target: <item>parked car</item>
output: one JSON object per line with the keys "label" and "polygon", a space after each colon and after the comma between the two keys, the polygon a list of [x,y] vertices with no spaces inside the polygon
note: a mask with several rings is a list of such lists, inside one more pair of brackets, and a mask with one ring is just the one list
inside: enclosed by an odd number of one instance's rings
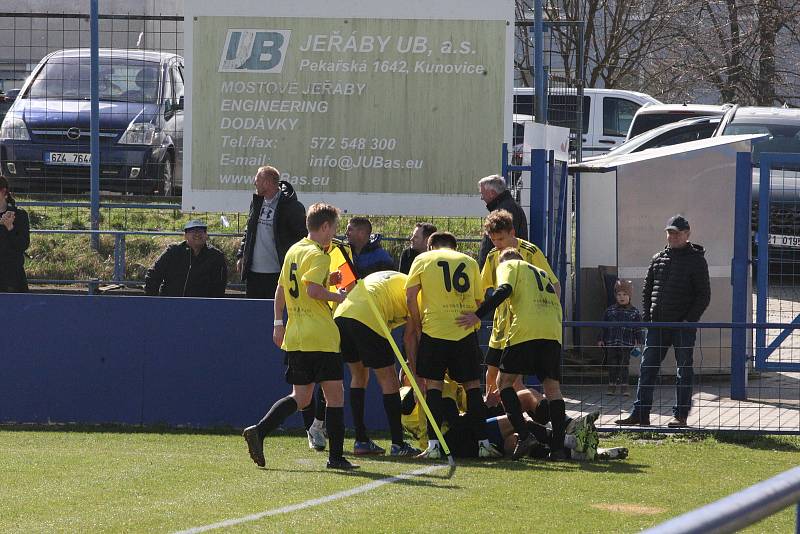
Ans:
{"label": "parked car", "polygon": [[609,158],[654,148],[673,145],[712,137],[720,123],[722,117],[697,117],[682,120],[660,126],[636,136],[611,150],[604,155],[587,158],[583,161],[593,161],[603,158]]}
{"label": "parked car", "polygon": [[[753,173],[752,177],[753,213],[754,231],[757,227],[761,156],[766,153],[783,153],[800,155],[800,109],[793,109],[758,107],[737,107],[726,113],[715,135],[765,134],[766,139],[754,141],[752,151]],[[768,231],[770,272],[774,274],[800,275],[800,163],[776,165],[770,172],[770,191],[769,226]]]}
{"label": "parked car", "polygon": [[721,117],[734,106],[730,104],[716,105],[685,104],[646,104],[639,108],[634,116],[627,134],[627,141],[646,132],[663,125],[680,121],[684,119],[699,117]]}
{"label": "parked car", "polygon": [[[622,90],[585,88],[581,107],[582,115],[578,113],[579,103],[576,89],[553,89],[548,93],[548,124],[570,128],[575,136],[579,129],[579,116],[583,117],[582,138],[582,153],[583,157],[602,154],[625,141],[631,123],[637,110],[645,104],[661,104],[658,100],[644,93]],[[534,114],[534,95],[533,88],[514,88],[514,114]]]}
{"label": "parked car", "polygon": [[[183,127],[183,58],[175,54],[150,51],[115,49],[99,49],[100,130],[100,188],[107,191],[171,195],[182,185]],[[0,126],[0,167],[13,180],[15,190],[52,192],[83,191],[90,189],[90,49],[71,49],[54,52],[42,59],[29,76]]]}

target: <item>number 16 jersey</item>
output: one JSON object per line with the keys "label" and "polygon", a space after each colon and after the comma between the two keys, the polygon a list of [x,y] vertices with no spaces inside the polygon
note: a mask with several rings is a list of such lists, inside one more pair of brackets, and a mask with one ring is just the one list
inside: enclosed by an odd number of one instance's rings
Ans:
{"label": "number 16 jersey", "polygon": [[422,331],[430,337],[454,341],[462,339],[471,332],[457,325],[455,321],[464,311],[475,311],[476,301],[482,301],[484,293],[477,262],[465,254],[449,249],[442,248],[423,252],[414,259],[406,283],[406,288],[421,285],[421,299],[420,312],[422,316]]}

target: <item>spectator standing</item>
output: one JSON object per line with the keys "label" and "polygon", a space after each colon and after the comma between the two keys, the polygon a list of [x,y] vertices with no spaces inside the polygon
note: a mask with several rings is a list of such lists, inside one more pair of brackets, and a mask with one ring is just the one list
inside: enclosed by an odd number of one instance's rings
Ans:
{"label": "spectator standing", "polygon": [[[705,250],[702,246],[689,242],[690,226],[685,217],[677,215],[669,220],[665,228],[667,245],[663,250],[654,255],[650,263],[643,290],[643,320],[649,322],[698,322],[710,301],[710,287],[708,266],[704,256]],[[667,426],[673,428],[685,427],[691,406],[693,379],[693,351],[696,335],[696,328],[663,328],[655,326],[648,329],[640,370],[640,374],[636,397],[631,414],[614,422],[619,425],[638,425],[649,426],[655,383],[661,364],[670,346],[674,348],[677,366],[676,389],[676,402],[673,408],[673,418]]]}
{"label": "spectator standing", "polygon": [[7,292],[20,293],[28,291],[27,277],[24,269],[25,253],[30,244],[30,233],[29,218],[25,210],[16,206],[15,201],[10,192],[10,186],[6,177],[0,175],[0,293]]}
{"label": "spectator standing", "polygon": [[[630,396],[628,383],[629,375],[628,370],[631,352],[635,347],[644,343],[642,328],[623,326],[610,326],[603,329],[598,344],[604,351],[605,361],[609,376],[608,394],[613,395],[617,393],[617,387],[622,395]],[[618,280],[614,285],[616,303],[608,307],[603,316],[603,322],[642,322],[641,312],[631,304],[632,290],[632,281]]]}
{"label": "spectator standing", "polygon": [[[522,208],[513,198],[503,177],[498,175],[492,175],[480,179],[478,183],[481,198],[485,203],[489,212],[501,209],[507,210],[512,216],[515,236],[520,239],[528,240],[528,224],[526,216]],[[488,254],[494,246],[488,234],[484,233],[481,243],[478,260],[479,266],[482,269]]]}
{"label": "spectator standing", "polygon": [[246,297],[250,298],[273,299],[278,282],[278,276],[287,251],[294,244],[307,235],[305,220],[305,207],[298,201],[296,193],[290,183],[280,180],[280,172],[273,166],[262,166],[258,170],[254,179],[255,192],[250,206],[247,224],[237,255],[237,269],[246,285]]}
{"label": "spectator standing", "polygon": [[427,251],[427,241],[430,235],[438,230],[433,224],[424,222],[417,222],[409,240],[411,246],[403,251],[400,258],[398,270],[407,275],[415,257],[421,253]]}
{"label": "spectator standing", "polygon": [[372,234],[372,224],[366,217],[353,217],[348,222],[346,233],[347,240],[351,248],[358,277],[362,278],[375,272],[386,270],[396,270],[394,261],[387,251],[382,248],[380,234]]}
{"label": "spectator standing", "polygon": [[208,244],[207,224],[199,220],[191,220],[184,227],[184,241],[169,246],[146,273],[145,282],[145,294],[151,296],[192,297],[224,297],[227,284],[227,264],[223,253],[218,249]]}

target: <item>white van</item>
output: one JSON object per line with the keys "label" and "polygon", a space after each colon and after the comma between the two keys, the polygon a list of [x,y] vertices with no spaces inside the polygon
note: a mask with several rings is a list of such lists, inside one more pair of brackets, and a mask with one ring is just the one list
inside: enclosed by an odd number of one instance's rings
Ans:
{"label": "white van", "polygon": [[[586,88],[583,94],[583,118],[582,157],[600,155],[621,144],[625,141],[632,120],[637,110],[645,104],[661,104],[658,100],[644,93],[623,90]],[[548,98],[548,123],[554,125],[568,127],[575,133],[578,129],[578,102],[576,89],[554,89],[550,90]],[[513,110],[515,114],[534,114],[534,88],[513,88],[514,102]]]}

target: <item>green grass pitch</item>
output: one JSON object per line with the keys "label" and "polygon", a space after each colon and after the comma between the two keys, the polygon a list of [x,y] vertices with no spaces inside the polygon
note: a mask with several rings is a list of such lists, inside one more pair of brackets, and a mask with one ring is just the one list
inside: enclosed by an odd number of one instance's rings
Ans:
{"label": "green grass pitch", "polygon": [[[630,434],[603,437],[601,446],[626,446],[631,450],[628,460],[599,463],[520,461],[460,461],[454,476],[446,479],[447,468],[387,484],[356,495],[215,530],[219,532],[513,532],[530,531],[575,533],[635,532],[725,496],[798,465],[800,437],[640,436]],[[431,465],[431,461],[396,461],[387,457],[354,460],[363,467],[349,474],[324,469],[326,454],[309,450],[304,435],[280,432],[266,439],[267,469],[258,469],[249,459],[243,439],[234,433],[205,434],[184,432],[163,433],[115,428],[31,429],[0,427],[0,532],[173,532],[243,517],[320,498]],[[794,529],[794,507],[751,527],[748,532],[788,532]],[[387,439],[375,440],[388,447]]]}

